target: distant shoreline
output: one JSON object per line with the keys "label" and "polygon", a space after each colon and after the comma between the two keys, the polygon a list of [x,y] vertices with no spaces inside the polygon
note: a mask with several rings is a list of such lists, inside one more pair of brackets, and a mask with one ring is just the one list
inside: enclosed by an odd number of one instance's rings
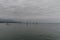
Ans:
{"label": "distant shoreline", "polygon": [[25,24],[60,24],[60,23],[24,23],[20,22],[22,23],[18,22],[0,22],[1,23],[14,23]]}

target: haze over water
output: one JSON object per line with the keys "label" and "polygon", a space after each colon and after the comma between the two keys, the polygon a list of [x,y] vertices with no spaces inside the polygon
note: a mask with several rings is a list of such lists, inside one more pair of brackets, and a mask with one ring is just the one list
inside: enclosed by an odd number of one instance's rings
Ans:
{"label": "haze over water", "polygon": [[[60,23],[59,25],[60,21],[60,0],[0,0],[0,18],[5,19],[9,19],[23,22],[29,22],[30,23],[30,22],[34,24],[28,24],[29,23],[25,24],[13,23],[9,23],[8,25],[5,23],[0,23],[0,40],[60,40]],[[42,23],[44,24],[41,24]]]}

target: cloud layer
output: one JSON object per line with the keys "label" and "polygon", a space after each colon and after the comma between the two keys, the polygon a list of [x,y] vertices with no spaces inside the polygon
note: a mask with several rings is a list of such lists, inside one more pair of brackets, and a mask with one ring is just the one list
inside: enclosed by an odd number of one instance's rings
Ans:
{"label": "cloud layer", "polygon": [[58,19],[59,21],[60,17],[60,0],[0,0],[0,18],[6,18],[17,19],[19,19],[17,20],[22,19],[28,20],[33,19],[31,20],[35,19],[44,20],[42,19],[47,20],[49,19],[49,20],[53,19],[51,20],[55,19],[53,20]]}

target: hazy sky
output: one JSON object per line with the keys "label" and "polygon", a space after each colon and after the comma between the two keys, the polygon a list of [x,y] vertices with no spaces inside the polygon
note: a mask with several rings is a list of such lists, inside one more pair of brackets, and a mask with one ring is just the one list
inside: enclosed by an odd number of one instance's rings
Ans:
{"label": "hazy sky", "polygon": [[22,19],[23,19],[27,20],[28,18],[28,20],[33,19],[47,20],[57,20],[58,21],[59,20],[60,22],[60,0],[0,0],[0,18],[6,18],[19,19],[17,20]]}

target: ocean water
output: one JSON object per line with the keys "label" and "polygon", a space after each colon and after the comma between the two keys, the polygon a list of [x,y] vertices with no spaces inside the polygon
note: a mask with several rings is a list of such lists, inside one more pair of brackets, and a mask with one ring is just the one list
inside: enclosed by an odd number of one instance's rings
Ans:
{"label": "ocean water", "polygon": [[55,24],[57,23],[54,24],[50,24],[52,23],[48,24],[47,23],[45,24],[25,24],[13,23],[9,23],[8,25],[5,23],[0,23],[0,40],[60,40],[60,24]]}

